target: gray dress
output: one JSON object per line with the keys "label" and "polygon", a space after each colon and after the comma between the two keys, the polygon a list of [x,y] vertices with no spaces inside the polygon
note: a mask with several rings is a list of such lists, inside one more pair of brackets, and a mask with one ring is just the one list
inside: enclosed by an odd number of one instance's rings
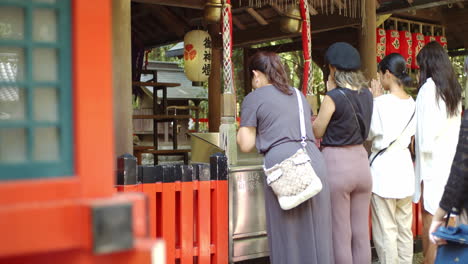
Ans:
{"label": "gray dress", "polygon": [[[332,243],[330,191],[326,178],[326,167],[321,153],[315,145],[311,122],[311,109],[304,96],[302,96],[308,141],[307,150],[311,158],[313,167],[323,184],[323,189],[319,194],[295,208],[286,211],[281,209],[275,195],[270,187],[264,181],[265,191],[265,204],[267,220],[267,228],[270,251],[270,259],[272,264],[334,264]],[[265,155],[264,165],[269,168],[294,154],[300,147],[300,130],[299,115],[296,95],[292,89],[292,95],[286,95],[273,86],[269,85],[257,89],[246,96],[242,105],[241,114],[241,127],[256,127],[257,132],[256,141],[256,148]]]}

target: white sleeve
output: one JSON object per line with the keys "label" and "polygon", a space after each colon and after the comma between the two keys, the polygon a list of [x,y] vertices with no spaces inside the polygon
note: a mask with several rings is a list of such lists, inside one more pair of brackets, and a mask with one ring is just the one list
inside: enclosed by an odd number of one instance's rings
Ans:
{"label": "white sleeve", "polygon": [[436,138],[445,124],[446,116],[445,103],[437,104],[435,97],[435,87],[423,87],[427,85],[432,86],[434,84],[426,84],[421,87],[416,106],[417,116],[417,143],[421,152],[426,153],[432,153]]}
{"label": "white sleeve", "polygon": [[373,139],[373,147],[379,150],[383,148],[379,146],[382,140],[383,131],[382,124],[381,115],[379,110],[380,108],[380,104],[379,100],[374,99],[373,112],[371,120],[371,122],[369,134],[367,140],[372,141]]}

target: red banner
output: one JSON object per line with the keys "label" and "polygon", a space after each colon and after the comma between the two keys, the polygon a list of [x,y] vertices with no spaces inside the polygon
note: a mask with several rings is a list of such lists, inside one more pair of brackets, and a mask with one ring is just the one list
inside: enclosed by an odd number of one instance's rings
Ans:
{"label": "red banner", "polygon": [[386,33],[386,37],[387,41],[386,46],[386,55],[393,53],[400,53],[400,39],[399,32],[396,30],[387,30]]}
{"label": "red banner", "polygon": [[424,37],[425,41],[425,45],[426,44],[432,41],[436,41],[436,37],[434,36],[426,36]]}
{"label": "red banner", "polygon": [[377,28],[376,31],[376,45],[377,63],[378,63],[385,57],[386,51],[386,34],[385,30],[381,28]]}
{"label": "red banner", "polygon": [[400,38],[400,53],[405,59],[407,63],[406,63],[408,68],[410,68],[412,63],[412,37],[410,32],[408,31],[401,31],[399,32]]}
{"label": "red banner", "polygon": [[435,38],[438,43],[443,47],[446,49],[448,48],[447,40],[445,36],[436,36]]}
{"label": "red banner", "polygon": [[418,69],[419,67],[416,60],[417,55],[422,48],[424,47],[425,43],[425,39],[423,34],[421,33],[412,33],[412,63],[411,68],[414,69]]}

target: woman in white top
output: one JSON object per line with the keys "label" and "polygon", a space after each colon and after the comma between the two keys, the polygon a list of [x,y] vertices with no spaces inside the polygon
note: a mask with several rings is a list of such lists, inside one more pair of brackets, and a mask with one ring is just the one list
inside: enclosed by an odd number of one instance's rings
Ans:
{"label": "woman in white top", "polygon": [[380,84],[373,80],[372,87],[374,95],[380,85],[389,93],[375,98],[371,126],[368,140],[372,140],[371,169],[373,184],[371,201],[372,217],[372,231],[374,244],[381,264],[397,263],[402,264],[411,264],[413,256],[412,213],[412,197],[414,193],[414,168],[408,146],[416,129],[414,114],[415,110],[415,103],[412,97],[405,92],[404,86],[409,85],[412,81],[408,74],[405,60],[400,54],[392,53],[387,56],[379,63],[378,69]]}
{"label": "woman in white top", "polygon": [[416,190],[413,202],[418,202],[422,190],[423,208],[422,212],[423,220],[423,243],[424,263],[433,263],[435,259],[436,245],[429,243],[428,231],[434,214],[440,202],[450,171],[451,166],[456,150],[461,121],[461,87],[457,80],[456,76],[446,51],[436,42],[430,42],[417,54],[417,61],[420,67],[420,73],[419,80],[420,86],[416,102],[416,115],[417,125],[415,137],[416,143]]}

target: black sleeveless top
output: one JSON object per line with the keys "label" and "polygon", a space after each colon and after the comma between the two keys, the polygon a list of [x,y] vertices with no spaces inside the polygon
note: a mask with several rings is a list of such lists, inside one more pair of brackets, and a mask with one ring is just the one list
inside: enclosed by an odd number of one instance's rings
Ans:
{"label": "black sleeveless top", "polygon": [[369,89],[364,88],[359,91],[357,91],[345,88],[336,88],[326,93],[335,102],[335,110],[327,127],[321,144],[325,146],[336,146],[355,145],[362,144],[366,139],[369,132],[373,108],[373,97]]}

